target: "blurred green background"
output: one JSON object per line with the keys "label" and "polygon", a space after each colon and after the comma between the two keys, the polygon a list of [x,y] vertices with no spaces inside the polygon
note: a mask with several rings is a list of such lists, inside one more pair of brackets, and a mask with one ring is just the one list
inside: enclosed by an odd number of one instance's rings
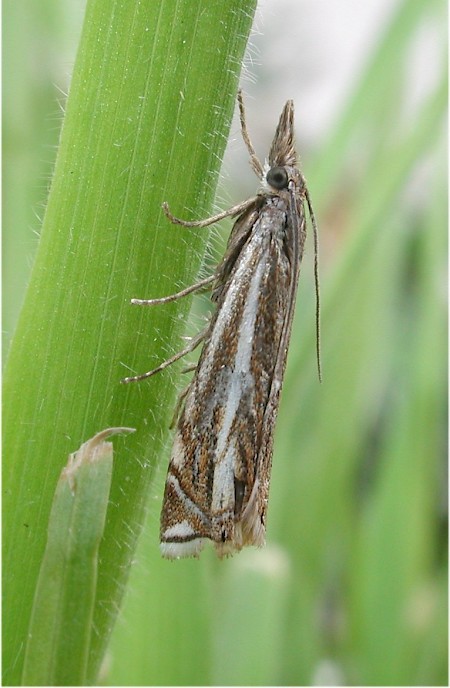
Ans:
{"label": "blurred green background", "polygon": [[[168,453],[161,464],[126,598],[103,669],[103,682],[114,685],[189,684],[270,685],[447,685],[446,423],[447,355],[446,267],[447,263],[446,4],[443,0],[385,1],[371,16],[350,1],[339,2],[340,23],[331,2],[285,0],[260,6],[241,81],[247,96],[248,125],[261,158],[266,154],[284,100],[295,98],[298,145],[320,227],[321,259],[323,385],[318,384],[314,354],[314,303],[310,239],[300,282],[296,317],[276,437],[266,548],[219,563],[208,550],[199,561],[162,562],[157,545],[159,511]],[[35,249],[62,117],[61,110],[83,16],[83,3],[50,1],[18,3],[4,2],[4,331],[7,345],[18,314]],[[255,185],[235,123],[218,195],[224,207],[254,193]]]}

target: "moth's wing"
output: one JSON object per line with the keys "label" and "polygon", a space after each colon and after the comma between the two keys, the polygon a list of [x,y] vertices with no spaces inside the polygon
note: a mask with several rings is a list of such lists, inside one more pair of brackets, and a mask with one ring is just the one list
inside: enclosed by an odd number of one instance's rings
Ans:
{"label": "moth's wing", "polygon": [[[253,226],[258,216],[259,199],[255,197],[255,202],[236,220],[231,233],[226,253],[216,272],[217,276],[216,286],[212,296],[217,305],[217,309],[212,318],[195,374],[187,391],[179,415],[173,448],[167,476],[161,518],[161,550],[163,555],[170,558],[198,555],[207,538],[219,543],[234,543],[234,506],[235,502],[233,464],[225,455],[217,462],[217,445],[221,429],[226,421],[224,405],[230,394],[232,360],[227,360],[225,355],[220,365],[212,361],[211,352],[222,348],[216,341],[215,329],[232,273],[252,232]],[[237,543],[230,546],[230,551],[240,547]],[[214,503],[220,503],[219,508],[213,509]]]}
{"label": "moth's wing", "polygon": [[[161,518],[160,541],[161,554],[168,558],[198,556],[206,540],[210,537],[211,525],[208,510],[207,486],[212,478],[213,467],[207,459],[208,447],[195,443],[195,428],[189,428],[191,421],[186,421],[184,412],[179,419],[166,481]],[[195,485],[195,467],[198,461],[199,449],[202,455],[199,462],[204,465],[200,468],[202,485]]]}
{"label": "moth's wing", "polygon": [[219,556],[231,553],[248,544],[263,545],[271,463],[273,435],[294,307],[298,267],[290,238],[282,242],[284,210],[272,206],[258,213],[253,227],[249,227],[252,211],[239,218],[233,231],[235,239],[225,260],[223,289],[218,292],[218,306],[179,422],[167,480],[161,522],[161,545],[163,554],[170,557],[198,555],[206,538],[213,541]]}
{"label": "moth's wing", "polygon": [[241,516],[240,524],[243,545],[261,546],[265,544],[266,516],[268,502],[273,452],[273,437],[279,405],[281,386],[272,385],[271,392],[265,416],[263,437],[259,450],[255,479],[249,499]]}
{"label": "moth's wing", "polygon": [[255,545],[260,546],[264,544],[265,536],[266,521],[272,462],[274,431],[277,418],[291,332],[294,314],[301,259],[305,240],[305,220],[303,206],[300,201],[297,206],[298,218],[297,232],[291,226],[286,247],[286,251],[291,267],[290,283],[288,292],[288,306],[285,314],[268,401],[264,415],[263,431],[256,464],[255,478],[251,494],[242,514],[241,523],[243,544]]}

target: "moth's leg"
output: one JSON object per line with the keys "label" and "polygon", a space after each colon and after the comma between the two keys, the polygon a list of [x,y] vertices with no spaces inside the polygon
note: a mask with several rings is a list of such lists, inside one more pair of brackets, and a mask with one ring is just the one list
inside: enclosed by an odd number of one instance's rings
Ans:
{"label": "moth's leg", "polygon": [[264,175],[263,167],[257,156],[249,136],[246,124],[245,107],[244,107],[242,90],[239,88],[238,95],[238,102],[239,106],[241,130],[243,139],[249,153],[251,165],[257,176],[262,179]]}
{"label": "moth's leg", "polygon": [[180,225],[184,227],[198,227],[196,228],[206,227],[215,223],[227,217],[232,217],[242,213],[255,203],[255,198],[251,198],[227,210],[203,220],[197,221],[186,221],[176,217],[169,210],[168,204],[165,201],[162,206],[165,214],[172,223]]}
{"label": "moth's leg", "polygon": [[216,279],[216,275],[212,275],[204,279],[195,284],[188,287],[181,291],[165,297],[153,299],[131,299],[131,303],[134,305],[142,305],[149,306],[158,305],[174,301],[190,294],[205,287],[210,284]]}
{"label": "moth's leg", "polygon": [[120,381],[125,384],[142,380],[150,377],[163,370],[175,362],[195,349],[201,342],[204,339],[209,328],[209,323],[208,326],[191,340],[189,344],[182,350],[162,363],[155,369],[139,375],[124,378]]}

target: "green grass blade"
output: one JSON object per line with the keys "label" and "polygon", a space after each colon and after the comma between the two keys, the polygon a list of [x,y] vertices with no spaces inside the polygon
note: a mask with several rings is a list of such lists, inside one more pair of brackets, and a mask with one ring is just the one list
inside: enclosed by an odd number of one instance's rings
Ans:
{"label": "green grass blade", "polygon": [[214,670],[212,685],[276,685],[282,672],[282,659],[283,627],[288,604],[288,594],[291,583],[289,562],[284,552],[269,544],[263,551],[247,550],[231,561],[230,565],[219,571],[212,589],[214,616],[212,630],[213,634],[212,663]]}
{"label": "green grass blade", "polygon": [[128,370],[145,371],[178,345],[189,303],[177,303],[151,312],[129,306],[131,296],[161,296],[192,282],[198,271],[207,235],[173,228],[162,215],[161,202],[168,200],[174,212],[199,216],[209,211],[234,104],[238,76],[254,9],[254,2],[173,2],[145,3],[93,0],[88,3],[41,240],[28,292],[11,348],[5,376],[3,530],[4,534],[4,681],[15,684],[21,675],[24,645],[39,568],[44,549],[47,523],[62,456],[101,427],[131,425],[138,429],[115,464],[104,540],[100,546],[100,562],[88,680],[94,680],[123,592],[136,541],[141,529],[148,490],[168,426],[167,406],[174,403],[175,383],[170,371],[148,384],[123,388],[118,381]]}
{"label": "green grass blade", "polygon": [[132,430],[124,428],[113,428],[99,434],[82,445],[78,451],[70,456],[67,466],[63,469],[57,485],[49,519],[47,543],[38,578],[28,634],[22,681],[22,685],[85,685],[92,629],[97,580],[99,544],[104,531],[113,467],[113,444],[104,440],[111,435]]}

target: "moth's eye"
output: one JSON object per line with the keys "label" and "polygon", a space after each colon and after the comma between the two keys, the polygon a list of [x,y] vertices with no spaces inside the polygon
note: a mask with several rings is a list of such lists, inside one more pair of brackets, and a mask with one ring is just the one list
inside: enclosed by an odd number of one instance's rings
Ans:
{"label": "moth's eye", "polygon": [[266,176],[266,180],[273,188],[278,189],[282,189],[287,188],[288,184],[288,176],[286,171],[284,167],[272,167],[268,172]]}

